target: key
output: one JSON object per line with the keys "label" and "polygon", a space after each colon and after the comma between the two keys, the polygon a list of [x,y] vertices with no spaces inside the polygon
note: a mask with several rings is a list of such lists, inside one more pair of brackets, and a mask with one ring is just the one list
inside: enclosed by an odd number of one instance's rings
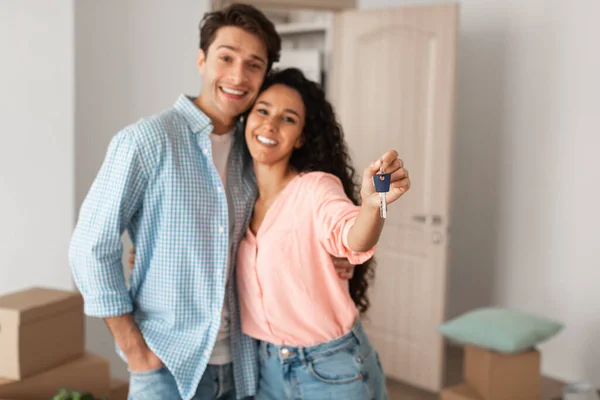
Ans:
{"label": "key", "polygon": [[373,178],[376,192],[378,192],[380,196],[380,216],[385,219],[387,215],[387,208],[386,193],[390,191],[391,174],[385,174],[382,166],[379,174],[375,174]]}

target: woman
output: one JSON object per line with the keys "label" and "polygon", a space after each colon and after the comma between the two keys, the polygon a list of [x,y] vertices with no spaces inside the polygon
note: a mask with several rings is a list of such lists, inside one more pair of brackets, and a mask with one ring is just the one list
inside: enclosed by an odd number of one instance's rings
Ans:
{"label": "woman", "polygon": [[250,225],[238,251],[237,278],[244,333],[260,340],[261,380],[256,400],[277,399],[387,399],[384,376],[376,353],[362,329],[358,310],[364,311],[368,305],[366,293],[370,265],[357,270],[349,289],[336,274],[329,256],[346,257],[358,265],[371,258],[383,226],[383,219],[379,216],[380,199],[373,186],[373,176],[383,168],[386,173],[391,173],[392,187],[387,196],[388,204],[396,201],[408,186],[408,176],[394,150],[365,168],[361,187],[362,206],[358,208],[353,171],[340,127],[323,91],[296,69],[287,69],[268,77],[253,107],[245,118],[245,138],[253,161],[258,187],[258,195]]}
{"label": "woman", "polygon": [[[387,204],[394,203],[409,187],[408,173],[394,151],[388,152],[365,169],[360,190],[362,206],[357,206],[359,195],[354,184],[355,176],[340,127],[323,91],[296,69],[286,69],[267,78],[253,108],[244,116],[246,144],[254,162],[258,194],[250,224],[238,251],[237,276],[243,332],[259,340],[261,375],[256,400],[311,399],[378,400],[387,398],[384,375],[376,353],[362,329],[359,316],[369,305],[366,293],[372,271],[372,254],[384,225],[379,213],[380,197],[374,190],[373,176],[381,170],[391,174],[391,188],[387,196]],[[346,258],[359,266],[349,282],[339,278],[330,256]]]}

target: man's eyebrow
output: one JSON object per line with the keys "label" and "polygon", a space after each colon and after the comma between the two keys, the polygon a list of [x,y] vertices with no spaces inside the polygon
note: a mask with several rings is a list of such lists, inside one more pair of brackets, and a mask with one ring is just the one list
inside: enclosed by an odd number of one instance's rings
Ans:
{"label": "man's eyebrow", "polygon": [[[228,49],[235,52],[239,52],[240,51],[239,48],[234,47],[229,45],[221,45],[217,47],[217,49],[224,48]],[[266,64],[266,61],[261,57],[257,55],[253,54],[251,54],[251,58],[252,58],[264,64]]]}
{"label": "man's eyebrow", "polygon": [[256,60],[262,63],[262,64],[266,64],[266,61],[261,57],[257,55],[251,54],[251,57]]}

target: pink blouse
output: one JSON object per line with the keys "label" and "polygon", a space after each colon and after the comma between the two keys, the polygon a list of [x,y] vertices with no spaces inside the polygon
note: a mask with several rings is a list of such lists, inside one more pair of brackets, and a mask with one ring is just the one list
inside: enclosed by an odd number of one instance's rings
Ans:
{"label": "pink blouse", "polygon": [[359,264],[371,258],[375,249],[358,254],[348,248],[347,235],[354,222],[359,210],[345,195],[341,181],[333,175],[320,172],[311,172],[296,176],[280,193],[266,214],[256,236],[248,229],[240,245],[237,261],[237,284],[240,297],[242,325],[243,332],[252,337],[279,345],[308,346],[332,340],[349,332],[359,313],[349,295],[347,282],[340,279],[335,270],[330,255],[349,259],[354,264]]}

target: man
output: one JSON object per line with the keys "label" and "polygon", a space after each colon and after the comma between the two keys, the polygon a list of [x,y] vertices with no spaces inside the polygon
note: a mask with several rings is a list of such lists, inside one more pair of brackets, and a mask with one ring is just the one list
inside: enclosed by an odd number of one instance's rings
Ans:
{"label": "man", "polygon": [[[241,332],[232,261],[251,214],[256,192],[251,164],[241,140],[243,132],[236,128],[237,118],[253,104],[267,72],[279,58],[281,42],[273,24],[253,6],[235,4],[223,10],[206,14],[202,20],[197,64],[204,83],[197,99],[180,96],[173,108],[127,127],[113,138],[102,166],[82,206],[69,253],[75,281],[85,300],[86,315],[104,318],[130,371],[130,399],[231,399],[253,396],[257,385],[257,345]],[[136,246],[136,267],[133,271],[128,289],[123,275],[121,235],[126,228]],[[347,261],[341,268],[349,268]]]}

